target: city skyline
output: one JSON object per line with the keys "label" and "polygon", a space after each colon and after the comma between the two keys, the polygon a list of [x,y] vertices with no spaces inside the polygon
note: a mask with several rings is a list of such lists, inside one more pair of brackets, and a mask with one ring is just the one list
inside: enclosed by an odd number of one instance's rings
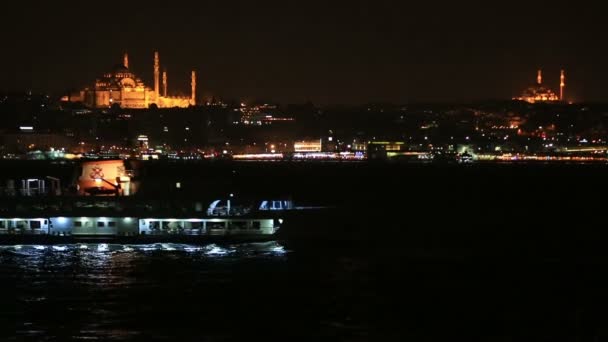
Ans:
{"label": "city skyline", "polygon": [[[140,92],[143,97],[144,85],[135,73],[134,68],[130,68],[129,57],[128,51],[125,51],[122,57],[122,63],[115,64],[111,73],[104,73],[104,79],[101,84],[101,89],[98,78],[96,84],[90,84],[80,89],[71,89],[62,93],[61,96],[64,101],[75,102],[83,102],[88,107],[92,108],[99,107],[107,107],[112,104],[111,91],[106,97],[110,102],[100,105],[101,103],[94,105],[88,101],[83,101],[86,92],[95,91],[100,95],[100,91],[108,87],[112,82],[116,82],[115,87],[123,87],[121,79],[125,77],[141,83],[141,87]],[[566,72],[563,68],[559,72],[559,83],[555,87],[543,81],[542,69],[538,69],[537,72],[536,82],[530,87],[526,87],[524,93],[529,93],[519,96],[514,96],[512,100],[518,100],[532,103],[537,102],[554,102],[575,103],[565,94],[566,85]],[[182,91],[181,97],[173,97],[177,99],[187,99],[191,96],[191,100],[178,103],[168,102],[165,104],[154,99],[146,99],[145,104],[142,96],[141,103],[126,103],[118,98],[116,103],[124,108],[147,108],[150,104],[155,104],[161,107],[188,107],[186,105],[209,104],[216,100],[221,99],[244,104],[247,102],[251,105],[269,100],[267,99],[249,99],[249,101],[243,101],[239,99],[227,99],[219,95],[210,95],[201,99],[199,103],[193,100],[198,92],[195,88],[196,84],[194,80],[196,71],[192,69],[191,86],[190,93],[186,97]],[[156,93],[157,97],[161,95],[161,84],[160,82],[161,68],[158,51],[154,51],[154,56],[153,81],[154,89],[145,88],[147,92]],[[162,83],[164,100],[168,99],[168,73],[166,67],[162,67]],[[127,88],[133,88],[133,90],[127,89],[129,94],[134,90],[134,85],[127,85]],[[530,91],[536,92],[540,91],[541,94],[529,94]],[[549,79],[553,79],[550,75]],[[555,94],[553,89],[556,89]]]}
{"label": "city skyline", "polygon": [[164,341],[445,341],[446,334],[469,340],[602,340],[608,331],[605,288],[606,232],[602,195],[608,191],[608,69],[604,52],[605,10],[600,2],[481,1],[325,0],[66,1],[5,1],[0,12],[2,48],[0,55],[0,283],[6,285],[0,300],[0,341],[73,341],[77,340]]}
{"label": "city skyline", "polygon": [[455,102],[491,99],[511,99],[535,81],[529,76],[538,69],[544,69],[546,84],[559,85],[559,70],[568,70],[568,96],[571,101],[602,101],[608,96],[602,85],[608,74],[595,33],[602,34],[600,12],[592,6],[545,6],[513,2],[491,8],[471,2],[438,6],[416,3],[407,5],[392,1],[350,3],[338,1],[328,4],[312,1],[293,7],[272,0],[251,4],[234,2],[160,7],[133,2],[105,11],[86,11],[75,6],[42,4],[35,8],[15,8],[4,12],[1,29],[7,33],[5,45],[9,52],[1,55],[0,90],[29,90],[59,94],[82,87],[113,65],[117,55],[128,51],[132,69],[141,74],[145,84],[153,84],[149,71],[150,53],[163,50],[165,64],[176,91],[185,95],[189,93],[189,75],[181,70],[198,70],[200,96],[236,99],[267,99],[283,103],[354,104],[369,102]]}

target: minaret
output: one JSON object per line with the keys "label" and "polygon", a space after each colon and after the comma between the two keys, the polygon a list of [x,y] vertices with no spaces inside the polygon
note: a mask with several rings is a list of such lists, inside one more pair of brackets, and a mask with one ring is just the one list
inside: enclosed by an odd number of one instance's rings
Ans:
{"label": "minaret", "polygon": [[563,101],[564,101],[564,90],[566,85],[565,82],[565,70],[561,70],[560,83],[560,100]]}
{"label": "minaret", "polygon": [[191,93],[191,105],[195,106],[196,104],[196,71],[192,71],[191,78],[191,88],[192,86]]}
{"label": "minaret", "polygon": [[163,71],[162,79],[163,89],[163,96],[166,97],[167,97],[167,70]]}
{"label": "minaret", "polygon": [[538,70],[538,72],[537,81],[538,85],[542,85],[542,70]]}
{"label": "minaret", "polygon": [[160,90],[160,79],[159,81],[160,75],[160,68],[159,53],[155,51],[154,58],[154,89],[157,100],[159,98]]}
{"label": "minaret", "polygon": [[128,53],[125,52],[123,59],[123,64],[128,70],[129,66],[129,60]]}

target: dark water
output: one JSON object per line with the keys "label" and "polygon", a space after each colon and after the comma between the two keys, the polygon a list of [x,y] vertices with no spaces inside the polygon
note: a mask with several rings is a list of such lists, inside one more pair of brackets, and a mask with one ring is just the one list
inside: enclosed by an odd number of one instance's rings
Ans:
{"label": "dark water", "polygon": [[[602,341],[608,338],[608,236],[606,232],[605,195],[608,191],[607,166],[515,166],[429,167],[370,165],[347,166],[291,165],[273,168],[269,166],[242,166],[234,185],[266,197],[266,188],[293,194],[295,202],[335,205],[339,210],[322,214],[303,213],[286,217],[280,243],[215,246],[127,246],[108,246],[108,251],[93,244],[82,250],[79,246],[35,248],[0,247],[0,340],[19,341],[294,341],[443,341],[464,338],[470,341]],[[202,179],[204,167],[189,169],[192,179]],[[159,180],[166,173],[182,181],[185,173],[157,172]]]}
{"label": "dark water", "polygon": [[353,336],[358,338],[371,334],[367,305],[373,305],[373,295],[369,289],[369,276],[366,264],[351,258],[302,258],[277,243],[261,243],[224,246],[211,245],[203,246],[168,245],[126,246],[120,245],[23,246],[0,248],[0,282],[8,287],[3,291],[0,312],[2,316],[2,337],[17,340],[147,340],[172,341],[176,340],[209,341],[238,340],[259,336],[278,340],[288,336]]}
{"label": "dark water", "polygon": [[326,246],[294,251],[276,242],[258,244],[189,246],[168,244],[139,246],[107,245],[35,246],[0,247],[0,281],[3,285],[0,306],[2,341],[221,341],[262,340],[279,341],[294,340],[363,341],[442,340],[446,337],[464,336],[486,340],[592,340],[607,333],[608,305],[608,262],[598,259],[577,261],[551,258],[491,259],[468,257],[408,256],[393,250],[355,248],[351,249]]}

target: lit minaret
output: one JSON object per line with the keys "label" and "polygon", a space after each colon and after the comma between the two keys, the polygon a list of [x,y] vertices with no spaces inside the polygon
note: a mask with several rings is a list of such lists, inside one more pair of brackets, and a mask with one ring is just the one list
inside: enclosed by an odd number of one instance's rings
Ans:
{"label": "lit minaret", "polygon": [[159,53],[155,51],[154,58],[154,84],[155,82],[154,90],[155,92],[157,100],[158,99],[160,92],[160,68]]}
{"label": "lit minaret", "polygon": [[123,59],[123,64],[128,70],[129,66],[129,60],[128,53],[125,53]]}
{"label": "lit minaret", "polygon": [[162,81],[163,87],[163,91],[164,97],[167,97],[167,70],[163,71]]}
{"label": "lit minaret", "polygon": [[560,100],[563,101],[564,101],[564,90],[566,85],[565,82],[565,71],[563,70],[561,70],[560,83]]}
{"label": "lit minaret", "polygon": [[195,106],[196,104],[196,71],[192,71],[191,78],[191,105]]}
{"label": "lit minaret", "polygon": [[537,82],[539,86],[540,85],[542,84],[542,70],[538,70]]}

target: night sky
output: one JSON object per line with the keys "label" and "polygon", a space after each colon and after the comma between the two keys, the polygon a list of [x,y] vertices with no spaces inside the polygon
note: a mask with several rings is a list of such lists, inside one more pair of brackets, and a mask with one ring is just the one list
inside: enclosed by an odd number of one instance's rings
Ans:
{"label": "night sky", "polygon": [[311,101],[317,104],[354,104],[372,102],[400,103],[426,101],[453,102],[489,99],[507,99],[519,94],[524,87],[534,82],[537,68],[543,67],[547,84],[557,92],[560,67],[567,69],[568,99],[578,101],[608,100],[606,40],[608,29],[600,3],[568,2],[478,2],[454,1],[448,5],[442,2],[376,1],[219,1],[200,1],[195,5],[178,1],[165,1],[163,5],[150,5],[137,1],[68,2],[47,1],[34,5],[28,1],[4,6],[0,14],[0,26],[4,43],[1,55],[0,90],[34,90],[57,94],[93,83],[95,78],[122,61],[123,51],[129,51],[131,69],[152,87],[153,50],[160,51],[162,65],[168,69],[170,94],[187,93],[189,89],[189,70],[197,69],[199,87],[203,96],[249,101],[256,99],[289,103]]}

